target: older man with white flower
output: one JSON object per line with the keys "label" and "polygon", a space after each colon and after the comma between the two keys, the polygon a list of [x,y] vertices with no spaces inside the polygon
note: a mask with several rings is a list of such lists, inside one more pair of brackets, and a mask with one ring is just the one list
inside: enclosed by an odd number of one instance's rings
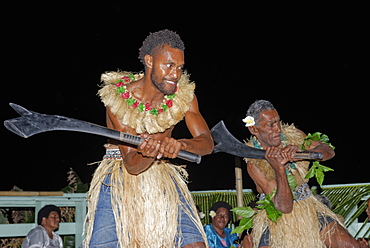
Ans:
{"label": "older man with white flower", "polygon": [[[252,135],[247,145],[260,149],[266,150],[265,159],[244,159],[247,163],[247,170],[250,176],[254,181],[261,200],[264,205],[254,218],[253,235],[254,247],[286,247],[314,248],[325,247],[366,247],[350,235],[334,213],[314,197],[308,186],[308,175],[309,161],[299,161],[293,157],[297,151],[304,150],[323,153],[323,161],[334,157],[333,146],[327,142],[328,138],[324,140],[313,139],[308,141],[306,135],[293,125],[282,124],[278,112],[270,102],[265,100],[257,100],[247,110],[247,116],[243,121]],[[271,213],[278,213],[274,219]]]}

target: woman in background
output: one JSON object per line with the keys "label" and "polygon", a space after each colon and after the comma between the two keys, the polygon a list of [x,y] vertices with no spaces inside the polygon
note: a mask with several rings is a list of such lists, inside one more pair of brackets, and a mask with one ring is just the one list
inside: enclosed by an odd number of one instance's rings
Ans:
{"label": "woman in background", "polygon": [[39,211],[37,216],[38,222],[38,226],[30,231],[27,236],[24,240],[22,244],[22,248],[50,248],[54,247],[61,248],[63,247],[63,243],[61,237],[53,231],[59,228],[60,216],[61,213],[59,208],[54,205],[46,205]]}
{"label": "woman in background", "polygon": [[204,229],[207,237],[209,248],[222,248],[226,247],[228,248],[232,246],[237,247],[241,246],[235,242],[239,239],[236,233],[231,234],[232,229],[226,227],[232,217],[230,211],[232,207],[228,203],[220,201],[213,204],[210,209],[210,216],[212,217],[211,224],[205,226]]}

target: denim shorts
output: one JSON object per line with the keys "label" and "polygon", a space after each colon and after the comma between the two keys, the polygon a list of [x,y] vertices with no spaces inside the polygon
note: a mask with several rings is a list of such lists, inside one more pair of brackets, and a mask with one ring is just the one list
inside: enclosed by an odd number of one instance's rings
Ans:
{"label": "denim shorts", "polygon": [[[110,186],[105,186],[110,184],[110,174],[105,179],[103,184],[101,185],[100,194],[96,209],[95,218],[93,226],[93,231],[89,246],[90,247],[113,247],[111,248],[119,247],[117,235],[116,230],[115,220],[111,204]],[[179,224],[179,231],[181,234],[181,247],[191,243],[198,242],[204,242],[202,235],[190,218],[185,212],[183,208],[179,206],[179,216],[177,216]],[[180,195],[180,200],[184,203],[184,198],[182,194],[181,195],[178,188],[176,185],[177,191]],[[198,213],[193,213],[195,217]],[[190,208],[189,206],[185,206],[185,208]],[[175,241],[175,242],[178,240],[176,237]]]}
{"label": "denim shorts", "polygon": [[[89,246],[90,247],[118,247],[118,240],[116,232],[116,228],[114,214],[112,209],[111,202],[110,187],[102,184],[100,190],[99,198],[97,203],[94,221],[93,227],[93,231]],[[110,175],[108,175],[104,181],[104,183],[109,185],[110,181]]]}

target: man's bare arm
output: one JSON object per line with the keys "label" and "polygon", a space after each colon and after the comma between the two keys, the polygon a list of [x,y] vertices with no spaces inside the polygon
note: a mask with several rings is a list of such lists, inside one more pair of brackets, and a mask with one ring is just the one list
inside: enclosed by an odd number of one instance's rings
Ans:
{"label": "man's bare arm", "polygon": [[276,208],[280,211],[284,213],[291,213],[293,206],[293,200],[292,193],[290,189],[286,178],[285,169],[279,171],[281,172],[276,173],[277,179],[267,180],[266,175],[261,171],[252,163],[248,162],[247,167],[248,174],[250,175],[256,185],[257,191],[261,193],[269,194],[270,196],[276,189],[275,195],[272,199]]}
{"label": "man's bare arm", "polygon": [[281,148],[275,147],[269,147],[266,149],[266,153],[265,157],[271,165],[275,171],[276,179],[276,193],[272,200],[274,203],[275,207],[283,213],[290,213],[293,209],[293,199],[292,192],[290,188],[284,166],[289,160],[289,158],[287,154],[283,152]]}
{"label": "man's bare arm", "polygon": [[[192,139],[181,139],[177,140],[171,139],[172,140],[167,139],[163,140],[160,152],[164,154],[165,157],[173,158],[176,157],[180,149],[188,151],[202,156],[209,154],[213,151],[214,145],[213,140],[208,127],[204,119],[199,111],[197,99],[196,99],[195,94],[191,104],[190,109],[186,112],[185,117],[185,121],[188,129],[192,135]],[[171,145],[170,142],[174,143],[175,140],[179,144]]]}
{"label": "man's bare arm", "polygon": [[[322,161],[325,161],[330,159],[334,157],[335,156],[335,152],[334,151],[329,145],[325,144],[320,141],[312,141],[311,145],[308,148],[306,145],[305,149],[308,151],[316,152],[320,152],[323,154],[323,158]],[[300,130],[299,130],[304,136],[305,138],[306,136],[306,134]]]}
{"label": "man's bare arm", "polygon": [[[123,162],[128,172],[132,174],[138,174],[146,170],[154,160],[154,158],[149,156],[145,157],[139,153],[137,149],[133,147],[122,145],[118,145],[119,148],[122,155]],[[120,120],[116,116],[112,114],[109,108],[107,106],[107,127],[115,130],[128,133],[134,135],[138,135],[133,129],[122,124]],[[153,141],[152,145],[154,151],[156,145]]]}
{"label": "man's bare arm", "polygon": [[322,161],[325,161],[330,159],[334,157],[335,156],[335,152],[334,151],[330,146],[319,141],[313,141],[311,145],[311,146],[306,149],[308,151],[316,152],[320,152],[323,154],[323,158]]}
{"label": "man's bare arm", "polygon": [[178,140],[183,144],[183,149],[197,154],[202,156],[209,154],[213,151],[214,147],[214,143],[207,124],[199,111],[198,102],[195,94],[190,107],[185,116],[185,121],[188,128],[193,138],[191,139],[182,139]]}

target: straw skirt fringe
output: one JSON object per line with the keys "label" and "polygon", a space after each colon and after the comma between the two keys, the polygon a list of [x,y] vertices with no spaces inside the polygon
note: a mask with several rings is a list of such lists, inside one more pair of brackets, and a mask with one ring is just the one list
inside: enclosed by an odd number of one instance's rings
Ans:
{"label": "straw skirt fringe", "polygon": [[[104,159],[96,171],[91,184],[88,199],[89,203],[88,212],[86,220],[87,224],[85,244],[87,248],[93,231],[94,217],[99,196],[100,188],[105,177],[111,173],[111,194],[112,206],[116,222],[116,229],[118,236],[120,247],[180,247],[181,241],[181,234],[178,225],[178,220],[179,206],[184,206],[184,210],[195,224],[206,242],[206,238],[199,218],[195,217],[196,209],[192,198],[184,179],[188,175],[182,167],[159,161],[154,162],[148,170],[138,175],[132,175],[127,172],[122,163],[122,160],[112,160]],[[184,203],[180,202],[179,195],[176,189],[176,185],[185,199]]]}
{"label": "straw skirt fringe", "polygon": [[[331,211],[323,204],[317,200],[313,195],[304,200],[294,202],[293,212],[284,215],[275,223],[268,219],[265,210],[259,212],[259,213],[254,219],[253,236],[254,244],[254,248],[258,247],[262,235],[268,226],[270,230],[270,248],[279,248],[283,247],[288,248],[309,248],[316,247],[314,248],[326,247],[322,240],[327,237],[336,230],[338,224],[342,225],[336,214]],[[337,222],[335,225],[322,236],[320,234],[320,224],[318,219],[319,215],[323,217],[324,227],[327,225],[325,216],[329,216]]]}

